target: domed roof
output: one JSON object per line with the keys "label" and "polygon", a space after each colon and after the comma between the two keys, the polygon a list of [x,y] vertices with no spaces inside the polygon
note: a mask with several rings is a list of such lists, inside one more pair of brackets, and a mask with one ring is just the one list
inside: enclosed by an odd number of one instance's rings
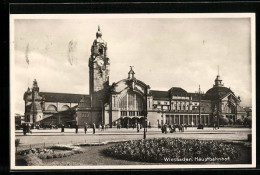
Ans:
{"label": "domed roof", "polygon": [[188,92],[183,89],[179,87],[173,87],[167,91],[171,94],[169,95],[172,95],[177,96],[175,95],[179,96],[183,96],[187,94],[187,93]]}
{"label": "domed roof", "polygon": [[206,94],[207,95],[212,99],[215,99],[219,97],[223,97],[225,95],[229,93],[233,93],[234,94],[231,90],[230,88],[224,87],[218,87],[216,86],[212,88],[207,91]]}

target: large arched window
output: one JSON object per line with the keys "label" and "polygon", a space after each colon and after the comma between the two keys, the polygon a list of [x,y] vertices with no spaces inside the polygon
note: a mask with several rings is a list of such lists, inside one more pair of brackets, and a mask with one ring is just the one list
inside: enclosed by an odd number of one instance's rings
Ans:
{"label": "large arched window", "polygon": [[69,109],[69,106],[65,105],[63,107],[62,105],[61,111],[64,111]]}
{"label": "large arched window", "polygon": [[121,101],[119,103],[119,108],[122,110],[126,110],[130,111],[128,110],[137,111],[142,111],[143,109],[143,100],[141,96],[135,93],[131,92],[132,93],[127,93],[122,99],[121,97]]}
{"label": "large arched window", "polygon": [[56,106],[52,105],[50,105],[47,107],[47,111],[57,111],[57,110]]}

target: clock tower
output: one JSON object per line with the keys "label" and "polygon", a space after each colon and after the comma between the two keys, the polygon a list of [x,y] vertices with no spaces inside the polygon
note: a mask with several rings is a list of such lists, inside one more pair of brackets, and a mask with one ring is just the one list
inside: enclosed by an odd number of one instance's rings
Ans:
{"label": "clock tower", "polygon": [[103,111],[104,104],[108,102],[109,97],[108,93],[109,85],[109,80],[110,64],[109,59],[107,56],[107,44],[102,38],[102,34],[100,30],[100,27],[98,25],[98,30],[96,34],[96,39],[95,39],[91,48],[91,55],[89,59],[89,91],[91,98],[91,106],[92,110],[100,111],[101,113],[101,108]]}

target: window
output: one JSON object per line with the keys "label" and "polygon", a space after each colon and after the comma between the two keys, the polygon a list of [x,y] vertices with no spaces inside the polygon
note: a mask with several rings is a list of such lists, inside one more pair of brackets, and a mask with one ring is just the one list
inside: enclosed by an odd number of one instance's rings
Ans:
{"label": "window", "polygon": [[65,111],[69,109],[69,106],[65,105],[63,107],[62,105],[61,111]]}
{"label": "window", "polygon": [[57,111],[57,110],[56,106],[52,105],[50,105],[47,107],[47,111]]}
{"label": "window", "polygon": [[167,102],[164,102],[165,105],[167,105]]}

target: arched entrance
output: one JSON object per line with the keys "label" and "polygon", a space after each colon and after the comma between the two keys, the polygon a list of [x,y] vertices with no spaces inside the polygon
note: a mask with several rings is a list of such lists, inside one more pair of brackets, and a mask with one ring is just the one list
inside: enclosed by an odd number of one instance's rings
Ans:
{"label": "arched entrance", "polygon": [[141,95],[132,91],[131,92],[127,92],[121,99],[119,102],[120,116],[120,120],[121,126],[126,128],[127,127],[132,128],[130,127],[135,127],[137,124],[138,123],[142,125],[144,124],[144,101]]}

